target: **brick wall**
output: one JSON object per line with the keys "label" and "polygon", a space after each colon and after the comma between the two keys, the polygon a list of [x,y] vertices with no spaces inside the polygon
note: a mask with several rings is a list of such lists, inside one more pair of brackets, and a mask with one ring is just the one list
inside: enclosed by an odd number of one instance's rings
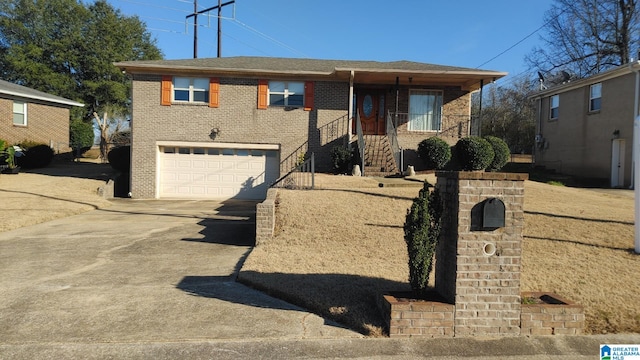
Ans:
{"label": "brick wall", "polygon": [[[286,160],[297,148],[306,147],[306,152],[316,152],[317,171],[329,170],[329,151],[335,145],[345,143],[348,132],[347,126],[336,126],[346,121],[348,109],[348,83],[315,81],[315,108],[311,111],[273,107],[263,110],[257,109],[258,79],[220,78],[220,108],[210,108],[206,105],[180,104],[160,106],[161,90],[160,85],[161,75],[133,75],[132,145],[133,149],[131,183],[132,196],[138,198],[151,198],[155,196],[156,160],[156,141],[186,141],[212,143],[219,142],[269,144],[280,144],[280,161]],[[219,128],[220,132],[214,142],[208,137],[213,127]],[[281,169],[281,173],[289,169]]]}
{"label": "brick wall", "polygon": [[272,237],[274,232],[276,219],[276,206],[277,188],[270,188],[267,192],[266,198],[263,202],[256,205],[256,247],[267,241]]}
{"label": "brick wall", "polygon": [[454,333],[454,305],[442,302],[436,301],[413,300],[409,301],[400,300],[394,296],[389,294],[385,294],[380,298],[379,305],[382,311],[384,319],[387,321],[386,326],[390,337],[453,337]]}
{"label": "brick wall", "polygon": [[[579,335],[583,334],[585,318],[583,307],[565,299],[563,299],[554,294],[550,294],[554,299],[559,301],[562,304],[552,303],[528,304],[522,304],[521,309],[521,335]],[[523,298],[529,297],[538,298],[549,293],[533,292],[522,292]]]}
{"label": "brick wall", "polygon": [[[442,234],[436,249],[436,267],[435,271],[436,289],[448,302],[455,303],[455,315],[454,331],[456,336],[520,335],[521,308],[520,283],[522,230],[524,224],[523,207],[525,174],[514,174],[475,172],[438,172],[437,189],[441,192],[444,203],[444,213]],[[505,227],[494,229],[483,229],[481,225],[482,210],[481,203],[490,198],[498,198],[505,203]]]}
{"label": "brick wall", "polygon": [[66,152],[70,151],[69,144],[69,108],[31,102],[27,102],[27,126],[18,126],[13,124],[13,100],[5,98],[0,98],[0,139],[6,140],[10,143],[18,143],[24,140],[34,141],[46,144],[52,146],[56,152]]}
{"label": "brick wall", "polygon": [[[461,137],[466,137],[469,132],[471,105],[471,93],[458,87],[429,87],[424,90],[439,90],[443,91],[443,98],[442,121],[441,131],[437,132],[425,132],[409,131],[407,119],[401,120],[398,126],[398,141],[401,148],[405,149],[404,153],[405,165],[412,165],[419,170],[423,170],[422,162],[418,157],[416,152],[418,145],[422,140],[435,136],[439,136],[450,145],[454,145]],[[398,109],[398,113],[407,113],[409,110],[409,96],[410,88],[400,90],[399,94]],[[387,111],[395,112],[395,96],[393,100],[388,102]]]}

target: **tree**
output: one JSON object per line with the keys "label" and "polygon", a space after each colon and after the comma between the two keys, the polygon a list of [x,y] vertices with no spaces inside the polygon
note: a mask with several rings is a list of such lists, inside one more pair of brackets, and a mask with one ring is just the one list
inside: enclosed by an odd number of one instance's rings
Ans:
{"label": "tree", "polygon": [[587,77],[613,67],[628,63],[631,57],[637,53],[640,34],[639,30],[638,15],[639,11],[637,0],[557,0],[546,13],[544,20],[547,34],[541,37],[543,45],[535,48],[527,55],[525,59],[529,66],[545,75],[560,71],[565,71],[579,78]]}
{"label": "tree", "polygon": [[[533,92],[535,82],[527,77],[521,77],[506,86],[491,85],[484,97],[482,111],[480,115],[482,136],[495,136],[505,141],[512,152],[517,153],[523,152],[530,153],[534,144],[535,130],[535,104],[528,100],[528,96]],[[472,106],[475,114],[479,114],[479,97],[474,97]]]}
{"label": "tree", "polygon": [[128,127],[124,120],[123,116],[121,112],[123,109],[116,105],[110,104],[103,107],[104,112],[102,118],[95,111],[93,114],[96,125],[99,130],[100,140],[99,144],[100,150],[100,155],[102,162],[107,162],[109,149],[109,145],[113,140],[114,136],[116,136]]}
{"label": "tree", "polygon": [[86,105],[84,109],[74,110],[72,117],[81,117],[90,122],[92,112],[101,111],[105,105],[118,107],[123,113],[129,106],[130,83],[122,72],[112,64],[117,61],[162,59],[162,55],[144,24],[136,17],[125,16],[104,0],[98,0],[87,5],[78,0],[5,0],[0,3],[0,75],[4,79],[56,95],[82,102]]}

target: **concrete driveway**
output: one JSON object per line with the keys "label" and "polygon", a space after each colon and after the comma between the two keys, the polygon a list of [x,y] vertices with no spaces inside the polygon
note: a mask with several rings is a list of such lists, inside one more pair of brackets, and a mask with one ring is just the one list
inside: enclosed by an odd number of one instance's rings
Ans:
{"label": "concrete driveway", "polygon": [[111,207],[0,234],[0,354],[13,358],[33,358],[33,345],[54,343],[175,342],[208,340],[333,338],[356,337],[361,335],[332,324],[325,324],[324,319],[277,299],[269,297],[235,282],[236,273],[253,245],[255,234],[255,203],[243,201],[214,202],[208,201],[162,201],[116,200]]}

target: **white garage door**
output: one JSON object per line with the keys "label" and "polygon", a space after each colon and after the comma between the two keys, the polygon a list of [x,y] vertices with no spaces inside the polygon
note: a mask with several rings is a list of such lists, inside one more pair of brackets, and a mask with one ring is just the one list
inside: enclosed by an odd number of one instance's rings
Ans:
{"label": "white garage door", "polygon": [[244,199],[264,199],[269,185],[276,180],[279,174],[278,152],[273,150],[240,149],[234,148],[214,148],[179,146],[159,146],[159,152],[160,167],[159,172],[159,197],[166,198],[227,199],[231,198]]}

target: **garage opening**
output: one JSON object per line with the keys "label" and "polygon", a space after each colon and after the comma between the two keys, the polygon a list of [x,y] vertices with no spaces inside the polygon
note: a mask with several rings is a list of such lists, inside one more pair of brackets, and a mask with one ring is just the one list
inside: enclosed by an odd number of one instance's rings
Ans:
{"label": "garage opening", "polygon": [[256,200],[265,199],[267,188],[279,177],[279,154],[277,150],[251,148],[190,146],[178,145],[161,145],[159,149],[159,189],[158,194],[160,198],[228,199],[247,199]]}

